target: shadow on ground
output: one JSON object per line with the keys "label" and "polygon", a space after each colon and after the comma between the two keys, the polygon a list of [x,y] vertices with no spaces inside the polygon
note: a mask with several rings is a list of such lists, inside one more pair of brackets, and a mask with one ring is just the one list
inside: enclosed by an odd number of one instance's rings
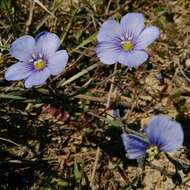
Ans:
{"label": "shadow on ground", "polygon": [[[130,160],[126,158],[125,153],[124,147],[121,139],[122,129],[118,127],[114,127],[112,126],[108,128],[101,137],[94,135],[92,135],[88,136],[88,140],[94,143],[98,146],[107,154],[111,157],[116,157],[122,160],[124,167],[126,167],[130,165],[137,166],[137,164],[136,160]],[[138,129],[138,126],[134,124],[130,126],[127,127]]]}
{"label": "shadow on ground", "polygon": [[178,115],[176,119],[182,126],[184,131],[184,146],[188,147],[187,148],[187,158],[189,158],[190,160],[190,117],[189,117],[182,115]]}

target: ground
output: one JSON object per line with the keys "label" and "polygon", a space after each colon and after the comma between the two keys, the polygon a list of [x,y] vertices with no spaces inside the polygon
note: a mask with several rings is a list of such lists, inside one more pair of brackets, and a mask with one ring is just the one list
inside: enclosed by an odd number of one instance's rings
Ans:
{"label": "ground", "polygon": [[[120,136],[123,129],[103,120],[101,116],[115,122],[112,111],[118,108],[123,112],[121,120],[134,130],[142,130],[151,116],[158,114],[165,114],[181,123],[185,134],[184,148],[172,154],[174,158],[188,164],[190,160],[190,123],[190,75],[189,71],[190,65],[190,0],[184,0],[92,0],[43,0],[39,1],[9,0],[1,0],[0,23],[0,147],[0,190],[11,189],[52,190],[56,189],[73,190],[91,189],[96,190],[129,190],[133,189],[154,190],[190,189],[190,174],[179,171],[179,176],[174,176],[175,168],[162,154],[153,161],[151,165],[146,165],[145,168],[140,168],[136,160],[128,160],[125,156],[124,148]],[[137,69],[128,69],[120,64],[114,65],[103,65],[97,57],[95,52],[96,42],[96,35],[101,25],[107,18],[111,17],[118,20],[128,12],[142,12],[145,16],[147,25],[154,25],[160,28],[161,33],[160,38],[147,49],[150,56],[149,60]],[[69,54],[69,62],[65,70],[61,75],[50,77],[46,83],[38,88],[27,89],[23,86],[23,81],[9,82],[4,79],[4,74],[8,67],[16,61],[9,55],[8,50],[11,43],[20,36],[27,34],[34,36],[41,31],[48,31],[56,33],[62,40],[62,48],[67,50]]]}

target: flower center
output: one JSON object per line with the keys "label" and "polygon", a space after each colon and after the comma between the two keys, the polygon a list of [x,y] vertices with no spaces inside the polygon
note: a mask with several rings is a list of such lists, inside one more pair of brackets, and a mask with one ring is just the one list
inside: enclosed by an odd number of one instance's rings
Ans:
{"label": "flower center", "polygon": [[153,160],[155,156],[159,153],[159,150],[157,146],[151,146],[146,150],[147,156],[148,154],[148,159],[149,161]]}
{"label": "flower center", "polygon": [[126,51],[128,51],[132,50],[134,46],[132,42],[129,40],[127,41],[123,41],[121,44],[122,48]]}
{"label": "flower center", "polygon": [[35,69],[37,70],[41,70],[44,69],[45,65],[45,61],[42,59],[38,59],[38,60],[33,63],[35,64],[33,64]]}

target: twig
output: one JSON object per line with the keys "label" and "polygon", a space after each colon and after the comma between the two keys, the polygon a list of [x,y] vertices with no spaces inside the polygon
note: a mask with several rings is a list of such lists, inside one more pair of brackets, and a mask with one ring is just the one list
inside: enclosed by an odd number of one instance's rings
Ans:
{"label": "twig", "polygon": [[189,83],[190,81],[190,79],[185,73],[181,67],[181,66],[179,62],[179,58],[177,61],[178,67],[180,72]]}
{"label": "twig", "polygon": [[72,77],[70,78],[66,81],[65,82],[61,81],[60,82],[58,85],[58,87],[62,87],[65,86],[65,85],[70,83],[84,75],[90,71],[94,69],[101,64],[98,63],[100,62],[96,63],[92,65],[86,69],[83,70]]}
{"label": "twig", "polygon": [[124,3],[116,9],[114,11],[110,11],[108,15],[106,16],[113,16],[117,13],[124,8],[125,8],[125,6],[129,4],[134,0],[128,0],[130,1],[125,1],[125,3]]}
{"label": "twig", "polygon": [[189,83],[190,81],[190,79],[180,67],[180,71],[181,73],[185,78]]}
{"label": "twig", "polygon": [[80,44],[69,52],[69,54],[72,54],[73,52],[77,52],[78,49],[83,48],[88,44],[96,40],[97,36],[97,33],[93,33],[95,34],[90,35],[87,39],[83,40]]}
{"label": "twig", "polygon": [[109,12],[109,10],[111,3],[112,0],[109,0],[108,4],[106,8],[105,14],[107,15]]}
{"label": "twig", "polygon": [[56,16],[43,5],[45,4],[43,4],[38,0],[32,0],[36,3],[43,9],[52,16],[54,17]]}
{"label": "twig", "polygon": [[132,100],[131,99],[132,104],[130,110],[127,111],[125,118],[128,119],[130,114],[131,114],[134,108],[135,108],[136,102],[134,96]]}
{"label": "twig", "polygon": [[66,36],[67,36],[67,32],[68,33],[73,22],[75,16],[78,11],[78,9],[75,9],[75,10],[72,15],[68,24],[67,25],[65,32],[61,35],[61,40],[60,41],[62,45],[64,41]]}
{"label": "twig", "polygon": [[98,162],[100,154],[100,149],[98,146],[96,153],[95,161],[93,167],[93,169],[90,181],[90,187],[92,188],[93,187],[95,175]]}
{"label": "twig", "polygon": [[[90,181],[90,187],[92,188],[94,183],[95,175],[97,167],[98,162],[100,155],[100,147],[98,147],[96,153],[95,161],[93,167],[92,173]],[[111,99],[112,92],[114,87],[114,84],[112,83],[111,84],[107,100],[106,107],[107,108],[109,107]],[[114,66],[114,72],[116,71],[117,67],[117,62]],[[115,77],[113,76],[112,81],[113,83],[115,78]]]}
{"label": "twig", "polygon": [[29,26],[31,25],[32,21],[33,14],[35,5],[35,1],[30,1],[30,6],[29,17],[26,23],[25,35],[26,34],[27,34],[29,30]]}
{"label": "twig", "polygon": [[98,83],[97,82],[97,86],[104,84],[105,82],[114,76],[120,73],[122,70],[117,70],[114,72],[102,81]]}
{"label": "twig", "polygon": [[[114,86],[113,82],[114,84],[115,76],[113,76],[111,81],[112,81],[109,92],[107,101],[106,108],[108,108],[110,104],[111,97],[113,90]],[[114,67],[114,72],[112,73],[115,73],[117,68],[117,64],[115,64]]]}
{"label": "twig", "polygon": [[[36,27],[34,33],[35,33],[43,26],[46,21],[47,23],[48,18],[49,19],[51,15],[47,14],[49,15],[44,16],[41,21]],[[56,6],[54,2],[52,6],[50,9],[53,14],[55,13],[57,9],[61,6],[62,2],[62,1],[57,5]]]}
{"label": "twig", "polygon": [[1,137],[0,136],[0,140],[7,142],[8,142],[17,146],[21,146],[20,145],[16,143],[11,140]]}

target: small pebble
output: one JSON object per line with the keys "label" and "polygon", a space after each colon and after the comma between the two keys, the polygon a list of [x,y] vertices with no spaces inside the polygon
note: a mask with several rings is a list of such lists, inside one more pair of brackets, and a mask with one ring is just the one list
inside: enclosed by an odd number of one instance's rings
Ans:
{"label": "small pebble", "polygon": [[186,58],[185,65],[188,69],[190,66],[190,58],[188,58],[187,60]]}

